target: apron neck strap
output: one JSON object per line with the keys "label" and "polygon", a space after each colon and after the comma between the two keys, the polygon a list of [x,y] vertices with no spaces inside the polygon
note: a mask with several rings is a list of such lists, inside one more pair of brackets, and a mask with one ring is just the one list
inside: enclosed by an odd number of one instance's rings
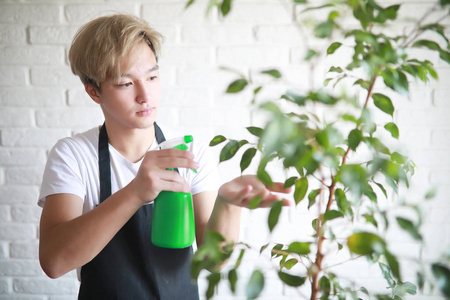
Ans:
{"label": "apron neck strap", "polygon": [[[110,156],[108,144],[108,137],[105,122],[100,129],[98,149],[99,155],[99,165],[100,187],[100,203],[102,202],[110,196],[111,196],[111,177]],[[154,125],[156,139],[159,145],[166,140],[162,131],[155,121]]]}

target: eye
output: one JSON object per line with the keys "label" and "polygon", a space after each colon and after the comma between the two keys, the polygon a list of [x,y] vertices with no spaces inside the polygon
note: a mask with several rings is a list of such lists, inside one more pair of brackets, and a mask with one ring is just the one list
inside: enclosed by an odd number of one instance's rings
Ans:
{"label": "eye", "polygon": [[152,76],[151,76],[147,79],[150,81],[152,81],[158,78],[158,76],[154,75]]}
{"label": "eye", "polygon": [[132,83],[130,82],[126,82],[128,83],[124,83],[117,85],[120,87],[128,87],[132,85]]}

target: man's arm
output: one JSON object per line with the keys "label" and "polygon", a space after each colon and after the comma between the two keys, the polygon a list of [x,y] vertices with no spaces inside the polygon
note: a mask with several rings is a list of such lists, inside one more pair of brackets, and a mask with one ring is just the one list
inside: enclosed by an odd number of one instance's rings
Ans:
{"label": "man's arm", "polygon": [[73,194],[59,194],[48,196],[43,209],[40,224],[40,234],[39,257],[42,268],[47,275],[52,278],[57,278],[74,269],[82,266],[92,260],[108,243],[120,229],[140,207],[139,202],[134,199],[127,189],[123,189],[107,199],[99,206],[86,214],[82,214],[83,200]]}
{"label": "man's arm", "polygon": [[70,194],[55,194],[47,197],[44,206],[41,217],[39,255],[42,268],[49,277],[56,278],[76,268],[83,266],[94,258],[143,204],[153,201],[161,190],[171,190],[177,192],[189,192],[189,187],[184,179],[177,173],[165,169],[180,167],[195,169],[197,165],[193,160],[193,155],[186,151],[174,149],[151,151],[146,154],[136,177],[127,186],[115,193],[90,212],[82,214],[83,200],[77,196]]}
{"label": "man's arm", "polygon": [[203,236],[205,229],[216,231],[220,233],[227,241],[237,241],[239,237],[241,214],[242,207],[248,207],[251,200],[258,196],[262,197],[259,207],[270,207],[273,202],[278,201],[283,201],[285,205],[289,205],[288,201],[281,198],[272,192],[283,193],[289,193],[290,189],[283,188],[283,183],[275,183],[271,186],[266,186],[253,175],[246,175],[238,177],[231,181],[221,186],[218,193],[212,192],[204,192],[193,196],[196,222],[196,233],[198,245],[201,245]]}

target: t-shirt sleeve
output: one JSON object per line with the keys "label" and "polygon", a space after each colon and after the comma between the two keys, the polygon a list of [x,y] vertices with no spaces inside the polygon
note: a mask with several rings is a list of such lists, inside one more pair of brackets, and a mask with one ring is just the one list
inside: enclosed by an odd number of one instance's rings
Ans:
{"label": "t-shirt sleeve", "polygon": [[86,189],[83,183],[80,167],[75,154],[70,146],[70,144],[63,140],[60,140],[50,151],[44,173],[38,201],[39,206],[43,207],[46,197],[50,195],[63,193],[68,194],[73,194],[79,197],[84,200],[86,193]]}

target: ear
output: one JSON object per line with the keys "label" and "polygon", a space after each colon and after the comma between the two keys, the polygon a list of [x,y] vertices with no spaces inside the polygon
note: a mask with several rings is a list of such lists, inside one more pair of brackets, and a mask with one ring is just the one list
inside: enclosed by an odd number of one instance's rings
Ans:
{"label": "ear", "polygon": [[100,97],[100,92],[91,84],[85,84],[85,89],[86,93],[90,96],[92,100],[98,104],[102,104],[101,95]]}

